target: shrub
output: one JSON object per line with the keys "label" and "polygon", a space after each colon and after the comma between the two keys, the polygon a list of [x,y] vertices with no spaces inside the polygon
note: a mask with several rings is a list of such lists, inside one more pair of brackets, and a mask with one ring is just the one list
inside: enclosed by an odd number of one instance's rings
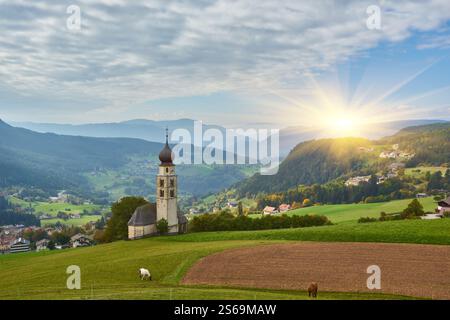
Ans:
{"label": "shrub", "polygon": [[411,202],[405,210],[403,210],[402,215],[403,218],[411,218],[421,216],[423,216],[425,213],[421,204],[417,199],[415,199],[411,201]]}
{"label": "shrub", "polygon": [[156,228],[160,235],[161,234],[167,234],[169,229],[168,226],[168,222],[167,220],[163,218],[158,221],[156,225]]}
{"label": "shrub", "polygon": [[218,231],[243,231],[258,230],[277,229],[296,228],[329,225],[331,224],[327,217],[315,215],[295,216],[282,215],[272,216],[264,216],[260,218],[251,218],[247,216],[235,216],[228,212],[223,212],[216,214],[207,214],[194,217],[190,223],[189,229],[193,232]]}
{"label": "shrub", "polygon": [[[376,218],[366,217],[362,217],[358,219],[358,223],[369,223],[376,222],[379,220]],[[380,220],[381,222],[381,217]]]}

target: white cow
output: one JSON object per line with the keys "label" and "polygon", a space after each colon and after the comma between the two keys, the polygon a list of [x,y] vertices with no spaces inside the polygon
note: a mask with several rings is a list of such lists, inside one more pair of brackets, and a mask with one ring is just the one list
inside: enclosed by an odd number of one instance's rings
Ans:
{"label": "white cow", "polygon": [[142,268],[140,268],[139,271],[139,273],[141,280],[145,280],[145,278],[148,278],[151,282],[152,278],[152,277],[148,269]]}

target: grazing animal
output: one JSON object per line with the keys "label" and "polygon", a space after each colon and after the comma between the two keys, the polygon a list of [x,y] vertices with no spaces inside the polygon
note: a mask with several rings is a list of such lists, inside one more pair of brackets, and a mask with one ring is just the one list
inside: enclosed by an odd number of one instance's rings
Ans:
{"label": "grazing animal", "polygon": [[152,278],[152,277],[149,271],[150,270],[148,270],[144,268],[140,268],[139,271],[139,275],[141,279],[141,280],[145,280],[145,278],[148,278],[151,282]]}
{"label": "grazing animal", "polygon": [[308,291],[309,297],[316,298],[317,298],[318,288],[318,284],[316,283],[311,283],[308,288]]}

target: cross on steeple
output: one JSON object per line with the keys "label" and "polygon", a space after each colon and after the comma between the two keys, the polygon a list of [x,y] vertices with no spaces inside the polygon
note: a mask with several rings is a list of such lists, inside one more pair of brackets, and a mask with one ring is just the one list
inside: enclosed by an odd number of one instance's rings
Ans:
{"label": "cross on steeple", "polygon": [[168,144],[168,126],[166,126],[166,144]]}

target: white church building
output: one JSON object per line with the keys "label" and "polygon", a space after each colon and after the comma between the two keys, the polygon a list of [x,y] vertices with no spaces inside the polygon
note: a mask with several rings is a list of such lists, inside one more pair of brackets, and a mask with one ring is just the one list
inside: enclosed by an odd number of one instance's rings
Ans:
{"label": "white church building", "polygon": [[166,129],[166,143],[159,155],[160,162],[159,169],[156,179],[156,203],[150,203],[137,208],[128,223],[128,239],[136,239],[157,234],[156,224],[162,219],[167,220],[169,229],[167,233],[172,234],[185,233],[187,230],[187,220],[185,216],[178,212],[177,205],[177,176],[175,172],[175,166],[173,163],[173,154],[168,143],[168,134]]}

